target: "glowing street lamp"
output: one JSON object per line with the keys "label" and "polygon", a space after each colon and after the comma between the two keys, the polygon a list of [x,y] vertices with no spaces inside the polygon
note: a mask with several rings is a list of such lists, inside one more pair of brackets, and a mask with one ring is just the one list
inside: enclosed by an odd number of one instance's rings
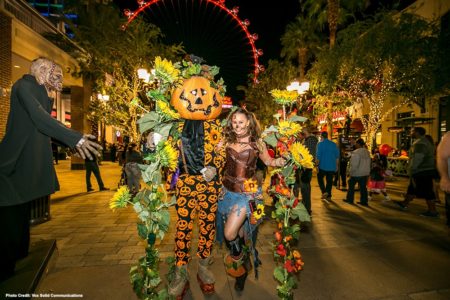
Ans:
{"label": "glowing street lamp", "polygon": [[285,88],[289,91],[297,91],[298,94],[301,95],[305,94],[309,89],[309,82],[307,81],[300,82],[296,80],[293,81]]}
{"label": "glowing street lamp", "polygon": [[138,78],[142,80],[146,83],[148,83],[150,79],[150,74],[147,69],[143,68],[139,68],[137,71],[138,75]]}
{"label": "glowing street lamp", "polygon": [[110,97],[108,94],[104,94],[98,93],[97,95],[97,99],[105,102],[108,101],[109,101]]}

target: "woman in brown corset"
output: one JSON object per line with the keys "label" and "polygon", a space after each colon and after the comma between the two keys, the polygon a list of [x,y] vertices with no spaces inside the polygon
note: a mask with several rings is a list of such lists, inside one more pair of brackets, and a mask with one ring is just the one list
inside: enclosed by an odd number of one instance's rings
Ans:
{"label": "woman in brown corset", "polygon": [[[261,138],[261,132],[258,122],[253,114],[239,107],[228,117],[226,126],[223,132],[225,139],[222,144],[226,147],[226,155],[225,172],[222,179],[224,195],[218,206],[218,214],[217,222],[224,222],[218,225],[217,241],[222,242],[224,237],[226,243],[230,250],[230,254],[225,257],[225,263],[228,274],[236,278],[235,289],[239,291],[243,290],[247,274],[251,267],[249,256],[250,252],[255,253],[253,246],[256,238],[256,229],[262,219],[256,220],[253,213],[263,202],[261,188],[258,188],[256,177],[256,164],[258,156],[266,165],[277,167],[284,165],[285,161],[283,158],[271,158],[264,143]],[[250,251],[244,251],[246,243]],[[255,268],[259,261],[255,256]],[[224,232],[219,231],[222,227]]]}

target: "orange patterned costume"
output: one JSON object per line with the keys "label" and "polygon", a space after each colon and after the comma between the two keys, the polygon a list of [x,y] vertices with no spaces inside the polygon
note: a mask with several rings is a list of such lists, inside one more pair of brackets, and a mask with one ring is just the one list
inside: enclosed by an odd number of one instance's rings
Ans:
{"label": "orange patterned costume", "polygon": [[[219,142],[221,138],[221,126],[219,120],[208,120],[206,121],[196,121],[203,123],[204,141],[203,145],[204,155],[203,167],[209,166],[216,168],[217,174],[212,181],[207,182],[201,174],[192,174],[183,164],[189,165],[190,161],[184,159],[180,161],[180,169],[181,173],[176,186],[176,194],[177,202],[176,206],[178,219],[176,225],[175,250],[177,266],[186,265],[190,258],[189,252],[190,250],[195,216],[198,212],[199,238],[197,252],[197,256],[202,259],[209,257],[211,253],[216,231],[215,226],[218,196],[221,189],[221,180],[219,175],[224,165],[225,158],[225,154],[223,150],[218,151],[215,147]],[[180,145],[180,151],[186,151],[186,138],[181,138],[183,145]],[[187,153],[181,154],[180,152],[180,158]],[[197,152],[200,149],[192,149]]]}

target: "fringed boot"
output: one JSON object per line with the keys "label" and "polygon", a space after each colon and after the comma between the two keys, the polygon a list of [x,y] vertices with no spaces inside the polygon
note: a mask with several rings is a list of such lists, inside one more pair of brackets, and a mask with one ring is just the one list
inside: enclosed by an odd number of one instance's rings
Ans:
{"label": "fringed boot", "polygon": [[203,294],[207,295],[211,295],[215,292],[214,288],[215,278],[213,274],[209,269],[209,266],[212,262],[211,257],[208,257],[203,259],[199,259],[197,278],[198,281]]}
{"label": "fringed boot", "polygon": [[251,264],[250,259],[250,255],[249,257],[248,253],[244,253],[243,258],[243,263],[242,265],[245,270],[245,273],[242,275],[238,277],[236,277],[236,281],[234,287],[236,291],[243,291],[244,289],[246,279],[248,274],[252,267]]}
{"label": "fringed boot", "polygon": [[248,256],[244,252],[244,239],[238,236],[235,240],[231,241],[227,241],[227,245],[229,246],[230,250],[230,254],[226,255],[224,261],[226,268],[227,273],[231,276],[236,278],[235,289],[239,291],[243,290],[248,272],[251,269],[247,265]]}
{"label": "fringed boot", "polygon": [[176,266],[175,273],[173,278],[169,284],[168,288],[168,292],[170,296],[175,297],[176,300],[182,300],[184,296],[189,288],[189,285],[187,269],[187,265],[184,265],[180,266]]}

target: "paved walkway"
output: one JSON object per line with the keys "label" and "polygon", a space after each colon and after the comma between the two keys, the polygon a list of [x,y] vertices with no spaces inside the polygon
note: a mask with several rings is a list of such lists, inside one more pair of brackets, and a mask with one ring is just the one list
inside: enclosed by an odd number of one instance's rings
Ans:
{"label": "paved walkway", "polygon": [[[412,202],[408,211],[401,211],[391,202],[383,203],[382,197],[372,200],[369,208],[344,203],[345,192],[336,190],[333,195],[333,201],[328,204],[320,200],[320,191],[313,177],[312,222],[300,237],[299,247],[306,263],[294,299],[450,299],[450,238],[445,225],[443,205],[437,205],[442,218],[431,219],[418,216],[426,207],[423,200],[416,200]],[[52,196],[51,211],[51,221],[32,227],[32,241],[53,238],[57,240],[58,254],[53,266],[39,287],[37,292],[82,294],[85,299],[109,299],[113,300],[136,299],[129,282],[128,270],[143,253],[144,247],[137,234],[135,214],[131,208],[113,211],[108,208],[108,202],[115,191],[99,192],[93,175],[93,185],[96,191],[87,193],[84,179],[85,171],[71,171],[69,161],[61,161],[56,167],[62,190]],[[225,275],[222,259],[225,249],[215,248],[213,270],[217,277],[216,294],[207,298],[202,295],[195,278],[197,262],[190,263],[191,291],[184,299],[276,299],[276,283],[272,277],[274,266],[271,247],[275,225],[274,221],[268,220],[261,227],[258,247],[263,261],[259,280],[250,277],[243,293],[235,293],[233,280]],[[105,161],[100,168],[106,186],[115,189],[120,177],[120,166]],[[162,257],[172,256],[174,232],[172,228],[159,248]],[[406,180],[401,178],[387,184],[394,192],[391,198],[399,200],[406,187]],[[167,274],[167,266],[161,263],[161,274]],[[176,214],[172,209],[172,225]]]}

